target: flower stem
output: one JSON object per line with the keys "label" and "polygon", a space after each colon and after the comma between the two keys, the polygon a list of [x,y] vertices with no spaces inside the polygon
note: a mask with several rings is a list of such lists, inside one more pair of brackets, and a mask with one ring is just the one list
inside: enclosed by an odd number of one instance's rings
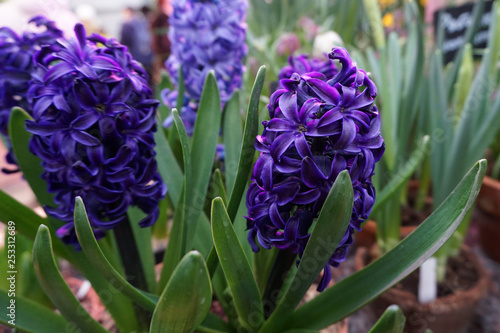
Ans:
{"label": "flower stem", "polygon": [[[141,259],[134,236],[130,221],[127,216],[126,220],[119,224],[114,229],[114,233],[117,245],[119,250],[122,263],[125,271],[126,279],[129,282],[135,287],[146,292],[148,289],[147,280],[144,272]],[[133,305],[136,313],[140,331],[147,331],[151,318],[151,314],[136,304]]]}
{"label": "flower stem", "polygon": [[296,259],[297,254],[287,250],[279,250],[277,254],[270,272],[264,292],[263,296],[264,312],[266,319],[270,316],[274,310],[278,302],[281,289],[292,266]]}

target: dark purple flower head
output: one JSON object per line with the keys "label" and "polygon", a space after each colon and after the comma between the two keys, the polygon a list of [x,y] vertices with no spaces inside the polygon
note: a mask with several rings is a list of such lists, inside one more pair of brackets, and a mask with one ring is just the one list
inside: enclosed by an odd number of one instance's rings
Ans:
{"label": "dark purple flower head", "polygon": [[[53,22],[41,16],[36,16],[29,21],[36,27],[37,32],[27,31],[19,35],[9,28],[5,27],[0,28],[0,133],[8,138],[8,125],[11,109],[17,106],[22,108],[29,112],[26,94],[34,67],[34,56],[43,47],[47,47],[50,51],[54,51],[57,47],[56,40],[62,36],[62,31],[58,29]],[[14,164],[15,160],[11,150],[7,156],[7,162]]]}
{"label": "dark purple flower head", "polygon": [[338,71],[337,67],[334,62],[327,58],[322,59],[316,58],[309,58],[309,56],[305,54],[294,56],[290,56],[288,59],[289,65],[282,68],[279,73],[279,80],[288,79],[295,73],[302,75],[312,72],[318,72],[329,78],[333,77]]}
{"label": "dark purple flower head", "polygon": [[33,135],[30,144],[30,150],[41,158],[45,171],[42,176],[47,181],[49,192],[54,193],[57,207],[46,207],[47,213],[67,223],[56,232],[67,243],[78,246],[73,223],[74,200],[76,196],[81,196],[86,205],[90,222],[96,235],[102,237],[107,231],[126,219],[126,212],[131,205],[138,206],[147,216],[139,223],[143,227],[149,226],[155,222],[159,214],[158,203],[165,193],[166,189],[157,170],[153,134],[156,130],[155,115],[158,102],[152,98],[145,71],[116,40],[94,35],[88,38],[82,25],[78,24],[75,28],[76,38],[68,40],[59,40],[59,50],[51,53],[40,52],[28,95],[34,121],[27,121],[27,128]]}
{"label": "dark purple flower head", "polygon": [[[173,13],[170,17],[170,25],[169,36],[172,46],[172,52],[166,63],[166,67],[175,85],[178,80],[178,70],[181,66],[186,90],[186,96],[190,103],[199,104],[206,76],[210,70],[214,71],[223,105],[229,100],[235,89],[241,88],[242,82],[242,76],[244,71],[243,60],[247,53],[246,38],[246,25],[245,21],[247,4],[246,0],[209,0],[205,1],[187,0],[172,0]],[[180,116],[184,119],[182,111]],[[197,110],[195,106],[192,110]]]}
{"label": "dark purple flower head", "polygon": [[[355,230],[361,230],[361,224],[370,214],[375,198],[375,190],[371,182],[375,164],[381,157],[384,151],[384,142],[379,132],[380,122],[378,110],[374,104],[377,89],[365,72],[355,66],[346,50],[342,48],[334,48],[329,55],[330,59],[339,61],[342,67],[336,72],[333,62],[328,67],[333,75],[327,76],[320,72],[311,71],[306,62],[304,74],[294,73],[280,82],[283,88],[272,94],[268,107],[271,120],[264,122],[264,132],[257,138],[255,146],[261,153],[254,167],[251,184],[247,194],[247,225],[249,230],[248,239],[254,251],[259,250],[255,238],[264,249],[275,246],[281,249],[289,249],[301,256],[309,238],[309,228],[317,217],[335,180],[341,171],[346,170],[350,173],[354,192],[354,204],[350,224],[339,246],[332,255],[329,264],[336,267],[346,258],[348,247],[352,242],[352,236]],[[318,289],[322,291],[329,283],[331,276],[330,268],[326,265],[324,277]],[[303,57],[297,61],[305,61]]]}

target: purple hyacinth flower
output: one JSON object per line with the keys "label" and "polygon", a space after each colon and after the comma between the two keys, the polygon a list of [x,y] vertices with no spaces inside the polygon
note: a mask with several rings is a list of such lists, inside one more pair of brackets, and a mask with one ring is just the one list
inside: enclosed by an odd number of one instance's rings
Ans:
{"label": "purple hyacinth flower", "polygon": [[[63,35],[62,31],[57,28],[53,22],[40,15],[31,19],[29,23],[35,25],[38,32],[26,31],[21,35],[19,35],[9,28],[5,27],[0,28],[0,133],[5,136],[8,143],[8,123],[11,111],[13,107],[20,107],[31,113],[26,96],[34,66],[34,60],[35,54],[45,47],[52,53],[57,47],[56,40]],[[9,164],[17,164],[12,151],[9,146],[9,151],[6,159]],[[12,172],[12,170],[3,170],[6,172]]]}
{"label": "purple hyacinth flower", "polygon": [[66,223],[56,233],[64,242],[78,247],[73,221],[73,213],[76,195],[82,197],[87,209],[90,223],[97,238],[104,236],[105,232],[126,220],[126,214],[129,206],[138,206],[147,216],[139,223],[143,228],[152,225],[159,216],[158,202],[165,195],[166,189],[157,170],[154,147],[155,143],[153,135],[156,130],[155,115],[159,102],[153,99],[151,90],[147,85],[147,76],[144,70],[116,40],[96,35],[87,38],[85,30],[81,24],[76,24],[75,29],[76,38],[58,41],[60,50],[50,53],[42,53],[37,57],[36,68],[28,92],[28,97],[34,120],[26,123],[27,130],[33,134],[30,144],[30,151],[40,157],[45,170],[42,176],[48,183],[48,191],[55,194],[56,207],[45,207],[48,214]]}
{"label": "purple hyacinth flower", "polygon": [[[197,106],[200,100],[205,80],[209,71],[213,70],[219,88],[222,106],[230,99],[235,89],[241,88],[244,69],[243,60],[247,53],[246,38],[246,25],[244,21],[246,16],[247,0],[209,0],[205,1],[187,0],[172,0],[173,12],[169,19],[170,25],[169,36],[172,46],[171,54],[166,63],[166,67],[173,81],[177,86],[179,67],[182,67],[182,73],[184,78],[186,99],[185,111],[180,110],[180,115],[185,123],[191,123],[196,114]],[[166,90],[165,95],[173,93]],[[176,104],[166,103],[171,107]],[[170,119],[166,125],[172,124]]]}
{"label": "purple hyacinth flower", "polygon": [[[328,264],[335,267],[346,259],[348,248],[352,243],[352,235],[369,216],[375,199],[375,190],[371,182],[375,165],[380,159],[384,151],[384,142],[380,134],[380,117],[374,102],[376,87],[363,70],[358,69],[344,48],[334,48],[329,55],[332,64],[320,68],[330,68],[329,76],[311,69],[306,61],[303,74],[295,72],[280,81],[282,88],[273,93],[268,107],[271,120],[264,122],[264,131],[256,140],[255,147],[260,153],[252,175],[252,182],[247,193],[247,226],[249,230],[248,238],[254,252],[259,249],[258,244],[268,249],[274,246],[302,255],[310,235],[309,228],[318,216],[333,184],[341,171],[347,170],[351,178],[354,195],[353,209],[350,223],[338,247],[331,256]],[[331,280],[331,271],[327,264],[318,290],[323,291]],[[333,60],[339,60],[341,68],[337,71]],[[305,61],[304,57],[297,61]]]}

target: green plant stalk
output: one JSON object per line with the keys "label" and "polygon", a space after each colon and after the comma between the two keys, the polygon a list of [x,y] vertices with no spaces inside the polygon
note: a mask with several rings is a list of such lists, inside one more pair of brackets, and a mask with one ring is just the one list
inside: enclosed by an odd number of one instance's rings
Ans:
{"label": "green plant stalk", "polygon": [[[129,219],[127,218],[114,228],[114,233],[116,241],[126,276],[126,280],[130,282],[132,285],[141,290],[146,291],[148,286],[146,277],[143,269],[141,257],[138,251],[137,245]],[[134,309],[137,317],[139,328],[146,330],[149,326],[151,314],[142,308],[134,304]]]}
{"label": "green plant stalk", "polygon": [[382,17],[379,5],[376,0],[363,0],[364,7],[367,14],[369,18],[369,22],[371,27],[374,41],[374,43],[377,49],[381,49],[385,47],[385,35],[383,26],[382,21]]}
{"label": "green plant stalk", "polygon": [[263,300],[263,304],[272,304],[275,306],[264,307],[264,312],[265,318],[268,318],[274,310],[276,303],[276,299],[279,293],[279,292],[283,292],[282,288],[286,277],[297,258],[297,254],[287,250],[280,250],[277,254],[268,277],[267,282],[262,298]]}
{"label": "green plant stalk", "polygon": [[388,199],[384,205],[379,211],[377,215],[377,244],[380,252],[385,253],[392,249],[399,242],[401,237],[400,233],[401,219],[401,188],[392,197]]}
{"label": "green plant stalk", "polygon": [[457,126],[463,110],[467,95],[472,83],[474,72],[474,62],[472,54],[472,48],[471,44],[466,44],[464,48],[464,52],[461,64],[459,68],[458,76],[457,81],[454,86],[454,107],[455,115],[453,113],[455,129]]}
{"label": "green plant stalk", "polygon": [[426,156],[423,162],[420,177],[420,182],[417,194],[415,205],[416,210],[421,211],[425,208],[425,201],[428,195],[431,182],[431,175],[430,156]]}
{"label": "green plant stalk", "polygon": [[462,222],[449,240],[436,252],[435,256],[437,259],[437,268],[436,266],[437,280],[439,282],[444,282],[446,277],[446,268],[448,261],[449,257],[456,257],[460,253],[460,249],[462,244],[465,239],[467,231],[470,225],[473,209],[470,209],[464,217]]}

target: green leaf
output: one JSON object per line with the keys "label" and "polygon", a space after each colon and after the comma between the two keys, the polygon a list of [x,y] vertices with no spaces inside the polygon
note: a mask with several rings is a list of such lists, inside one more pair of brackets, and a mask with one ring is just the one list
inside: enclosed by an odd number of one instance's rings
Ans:
{"label": "green leaf", "polygon": [[183,186],[181,191],[181,195],[174,214],[174,219],[166,251],[164,256],[163,265],[157,292],[161,293],[165,287],[169,279],[175,268],[185,253],[186,241],[185,231],[186,227],[185,223],[187,219],[186,217],[191,207],[192,197],[191,176],[192,172],[191,165],[190,148],[185,128],[183,123],[178,113],[177,109],[173,109],[172,113],[177,132],[180,140],[182,149],[185,173]]}
{"label": "green leaf", "polygon": [[221,104],[219,92],[214,72],[210,71],[206,78],[198,110],[193,134],[191,150],[192,180],[192,196],[189,198],[190,202],[190,208],[186,217],[187,225],[187,239],[186,244],[190,247],[197,229],[198,221],[204,204],[214,160],[221,122]]}
{"label": "green leaf", "polygon": [[54,305],[58,308],[61,313],[69,322],[73,323],[80,329],[85,332],[108,332],[99,323],[95,321],[83,307],[73,294],[63,278],[57,266],[52,249],[52,243],[49,229],[44,225],[40,225],[34,244],[33,257],[35,271],[43,289]]}
{"label": "green leaf", "polygon": [[247,259],[240,244],[221,198],[215,198],[212,203],[212,231],[215,248],[222,268],[234,300],[234,304],[242,326],[253,331],[259,328],[264,321],[262,303],[257,285]]}
{"label": "green leaf", "polygon": [[226,192],[222,178],[222,175],[220,169],[216,168],[214,172],[212,178],[210,185],[210,199],[214,199],[216,197],[221,197],[225,205],[226,203],[227,205],[227,196]]}
{"label": "green leaf", "polygon": [[[168,189],[167,195],[171,198],[172,202],[176,203],[178,202],[183,182],[183,174],[181,169],[165,136],[164,132],[160,130],[155,132],[154,136],[156,144],[155,149],[158,166],[158,170],[162,178]],[[162,128],[161,120],[157,117],[157,127]]]}
{"label": "green leaf", "polygon": [[486,160],[481,160],[465,175],[461,182],[449,196],[445,202],[411,234],[404,239],[395,247],[370,265],[334,285],[295,311],[288,323],[288,327],[320,329],[338,321],[352,313],[375,298],[417,268],[449,239],[462,220],[466,213],[472,206],[480,189],[486,169]]}
{"label": "green leaf", "polygon": [[147,291],[156,291],[156,286],[155,261],[152,245],[152,228],[144,228],[139,225],[140,221],[147,216],[139,207],[135,206],[128,207],[127,213],[130,223],[136,244],[141,244],[137,248],[142,266],[142,270],[145,276],[147,285]]}
{"label": "green leaf", "polygon": [[156,302],[134,287],[114,268],[105,256],[95,238],[95,236],[90,225],[84,204],[81,198],[77,197],[75,201],[74,219],[77,236],[83,251],[94,267],[101,272],[108,281],[125,295],[147,310],[153,311],[156,305]]}
{"label": "green leaf", "polygon": [[178,93],[176,101],[176,106],[177,110],[181,110],[184,104],[184,100],[185,86],[184,77],[182,69],[182,68],[181,64],[178,69],[177,91]]}
{"label": "green leaf", "polygon": [[[0,305],[2,309],[0,313],[0,323],[26,332],[41,333],[68,332],[78,332],[78,329],[60,315],[57,314],[52,310],[21,296],[9,297],[8,292],[4,290],[0,290]],[[10,310],[8,308],[11,304],[11,300],[15,300],[15,326],[9,323],[13,318],[9,317]]]}
{"label": "green leaf", "polygon": [[389,306],[369,332],[370,333],[402,333],[404,329],[406,319],[401,309],[396,305]]}
{"label": "green leaf", "polygon": [[[243,140],[241,148],[238,166],[238,170],[233,190],[231,191],[228,206],[228,212],[231,222],[234,222],[251,170],[255,153],[254,142],[258,132],[259,120],[259,109],[260,95],[265,81],[266,67],[261,65],[257,74],[252,90],[249,104],[247,112]],[[217,257],[213,246],[207,258],[207,264],[211,276],[213,276],[217,265]]]}
{"label": "green leaf", "polygon": [[232,332],[232,329],[230,325],[219,316],[211,312],[209,312],[203,321],[201,325],[205,328],[201,330],[199,326],[197,329],[198,332]]}
{"label": "green leaf", "polygon": [[25,120],[34,120],[25,111],[17,107],[12,110],[9,123],[9,132],[13,149],[15,155],[19,166],[22,171],[25,178],[34,192],[39,202],[42,206],[47,205],[54,206],[54,194],[47,192],[47,182],[40,177],[44,170],[41,165],[41,160],[29,151],[29,145],[31,134],[25,130]]}
{"label": "green leaf", "polygon": [[163,259],[163,264],[160,276],[160,279],[157,286],[157,294],[159,294],[163,291],[175,269],[175,268],[181,259],[185,251],[185,226],[184,211],[182,208],[184,205],[184,187],[182,187],[181,196],[177,205],[178,209],[175,210],[173,221],[169,236],[169,240]]}
{"label": "green leaf", "polygon": [[234,186],[234,184],[238,168],[238,162],[243,134],[242,125],[242,118],[240,112],[240,95],[239,91],[235,91],[230,99],[227,103],[224,109],[223,130],[223,140],[225,152],[225,162],[224,160],[227,192],[230,195]]}
{"label": "green leaf", "polygon": [[165,289],[162,293],[157,306],[153,314],[150,331],[152,333],[176,333],[193,332],[198,325],[203,321],[210,309],[212,296],[212,290],[207,268],[202,255],[196,251],[191,251],[185,255],[173,273]]}
{"label": "green leaf", "polygon": [[[0,221],[5,221],[6,224],[9,221],[22,221],[22,223],[16,223],[16,230],[28,238],[34,241],[38,228],[42,224],[47,224],[47,219],[41,217],[28,207],[19,202],[6,193],[0,190]],[[57,255],[61,256],[68,260],[70,260],[65,246],[62,243],[58,242],[54,244],[54,249]]]}
{"label": "green leaf", "polygon": [[260,332],[275,332],[280,331],[309,288],[328,262],[332,255],[344,236],[348,227],[352,213],[353,203],[353,194],[352,183],[350,178],[348,172],[344,170],[338,176],[333,185],[320,213],[318,220],[311,234],[297,270],[290,287],[272,315],[266,322]]}
{"label": "green leaf", "polygon": [[430,141],[429,136],[425,135],[422,139],[417,148],[413,151],[408,160],[392,177],[388,184],[378,194],[375,203],[372,209],[372,214],[382,207],[385,202],[401,189],[405,185],[416,170],[422,163],[425,156],[429,154]]}
{"label": "green leaf", "polygon": [[254,147],[255,139],[258,133],[259,119],[259,107],[260,95],[265,81],[266,67],[261,65],[258,72],[251,92],[250,99],[247,111],[243,140],[241,147],[237,174],[233,191],[231,192],[227,211],[232,222],[234,219],[236,214],[250,174],[253,162],[253,158],[255,154],[255,149]]}
{"label": "green leaf", "polygon": [[182,150],[184,167],[184,207],[178,207],[178,209],[183,209],[183,215],[186,220],[188,220],[190,210],[192,206],[193,197],[192,195],[193,191],[192,186],[192,170],[191,163],[190,148],[188,138],[185,127],[180,117],[177,109],[173,109],[172,112],[176,128],[180,141]]}

